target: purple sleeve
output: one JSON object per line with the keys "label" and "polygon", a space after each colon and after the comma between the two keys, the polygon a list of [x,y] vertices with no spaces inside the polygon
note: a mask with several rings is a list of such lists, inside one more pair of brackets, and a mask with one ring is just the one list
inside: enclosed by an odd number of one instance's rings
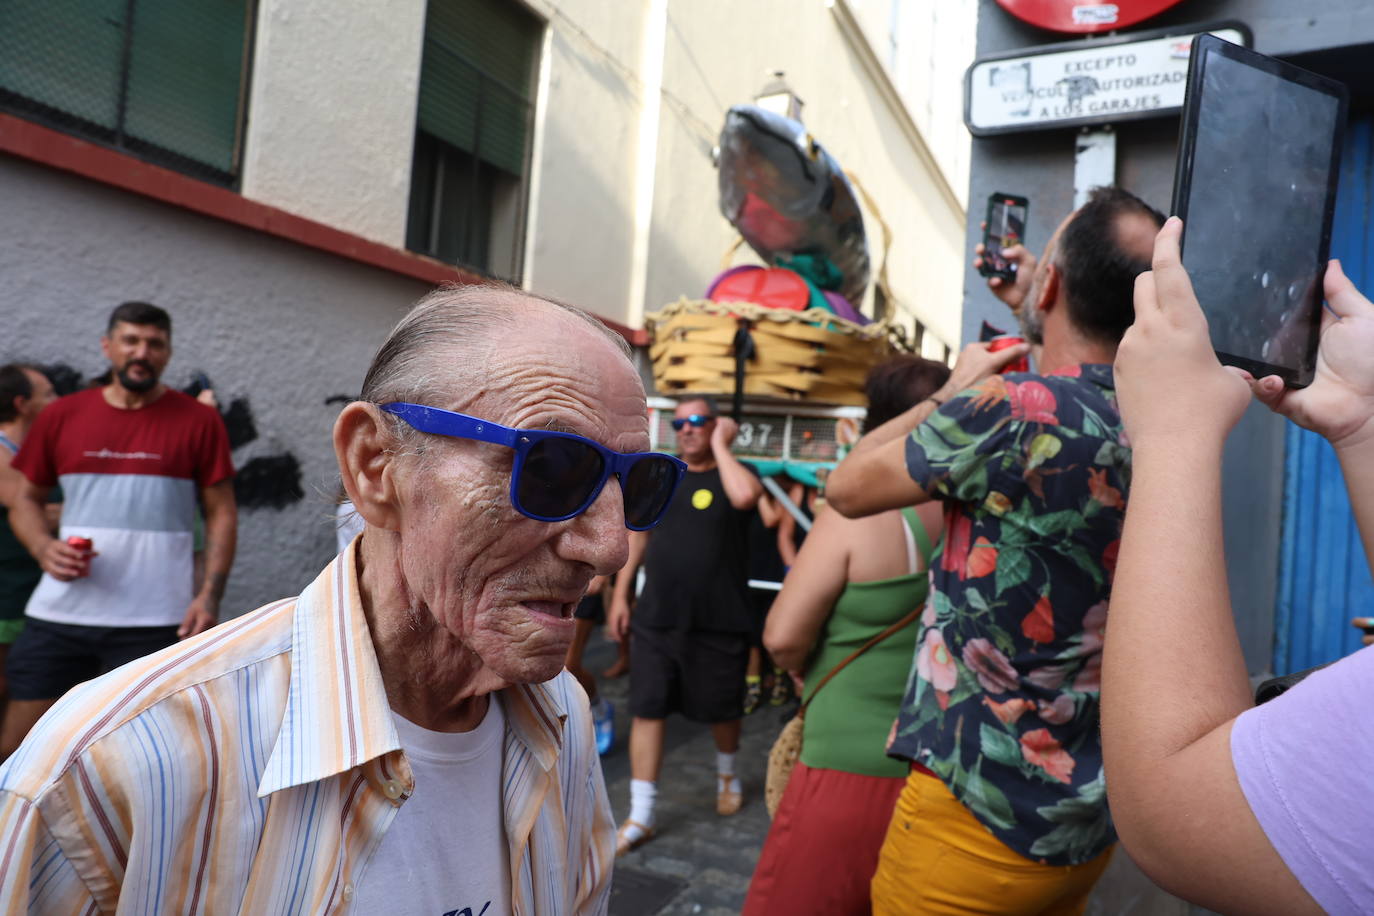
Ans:
{"label": "purple sleeve", "polygon": [[1286,693],[1264,705],[1246,711],[1236,721],[1230,738],[1233,764],[1244,795],[1269,840],[1304,888],[1330,914],[1367,913],[1374,898],[1374,869],[1369,862],[1370,838],[1374,829],[1374,647],[1368,647],[1308,677]]}

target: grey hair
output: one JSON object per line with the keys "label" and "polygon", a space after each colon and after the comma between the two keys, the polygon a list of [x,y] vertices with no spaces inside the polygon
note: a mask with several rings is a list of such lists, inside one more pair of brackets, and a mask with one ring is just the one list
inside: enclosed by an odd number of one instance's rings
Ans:
{"label": "grey hair", "polygon": [[[454,383],[479,371],[480,360],[474,350],[504,332],[516,331],[517,319],[512,306],[519,299],[572,315],[598,331],[628,360],[632,359],[630,347],[622,337],[586,311],[563,302],[529,293],[495,280],[481,283],[444,285],[421,298],[395,326],[374,357],[364,379],[360,400],[380,405],[400,401],[431,404],[453,391]],[[408,426],[397,418],[393,428],[403,440],[411,440]]]}
{"label": "grey hair", "polygon": [[360,400],[381,404],[402,400],[421,401],[441,396],[440,385],[452,386],[455,360],[459,362],[459,370],[469,368],[472,347],[516,326],[511,306],[513,296],[571,314],[599,332],[629,360],[632,352],[623,338],[586,311],[559,301],[527,293],[505,284],[488,283],[443,286],[420,299],[392,330],[373,359],[364,380]]}

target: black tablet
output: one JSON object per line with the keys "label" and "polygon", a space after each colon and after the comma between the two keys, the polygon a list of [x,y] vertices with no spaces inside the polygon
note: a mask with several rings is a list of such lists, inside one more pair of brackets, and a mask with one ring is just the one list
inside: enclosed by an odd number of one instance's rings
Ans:
{"label": "black tablet", "polygon": [[1242,368],[1259,377],[1278,374],[1290,388],[1309,385],[1314,371],[1322,300],[1322,279],[1328,254],[1348,98],[1345,85],[1204,33],[1193,40],[1174,187],[1173,212],[1184,220],[1183,259],[1209,323],[1213,346],[1222,362]]}

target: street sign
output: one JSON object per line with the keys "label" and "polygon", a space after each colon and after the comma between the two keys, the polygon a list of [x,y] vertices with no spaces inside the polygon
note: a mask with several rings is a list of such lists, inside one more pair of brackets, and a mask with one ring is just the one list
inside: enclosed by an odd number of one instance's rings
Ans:
{"label": "street sign", "polygon": [[1100,2],[1096,0],[996,0],[1000,7],[1023,21],[1049,30],[1073,33],[1096,33],[1127,28],[1148,19],[1177,4],[1181,0],[1116,0],[1112,2]]}
{"label": "street sign", "polygon": [[1098,40],[1090,39],[1023,49],[976,61],[965,74],[965,123],[972,134],[979,137],[1007,133],[1112,123],[1177,114],[1182,109],[1191,40],[1198,34],[1209,32],[1234,43],[1249,46],[1252,39],[1248,28],[1235,22],[1181,27]]}

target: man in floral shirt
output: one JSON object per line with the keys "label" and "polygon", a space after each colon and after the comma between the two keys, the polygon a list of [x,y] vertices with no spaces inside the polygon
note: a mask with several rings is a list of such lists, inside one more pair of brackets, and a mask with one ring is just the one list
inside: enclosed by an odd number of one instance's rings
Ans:
{"label": "man in floral shirt", "polygon": [[1016,311],[1041,373],[993,374],[1023,350],[989,351],[979,343],[966,348],[947,387],[866,438],[830,478],[827,495],[833,507],[852,517],[936,498],[946,503],[946,523],[907,693],[888,750],[914,767],[897,806],[873,883],[874,914],[918,912],[1080,913],[1116,839],[1106,806],[1098,725],[1101,656],[1111,576],[1121,531],[1130,461],[1115,402],[1111,365],[1119,339],[1132,321],[1134,277],[1149,268],[1152,240],[1164,217],[1125,190],[1101,188],[1058,228],[1039,262],[1018,250],[1018,282],[993,287]]}

